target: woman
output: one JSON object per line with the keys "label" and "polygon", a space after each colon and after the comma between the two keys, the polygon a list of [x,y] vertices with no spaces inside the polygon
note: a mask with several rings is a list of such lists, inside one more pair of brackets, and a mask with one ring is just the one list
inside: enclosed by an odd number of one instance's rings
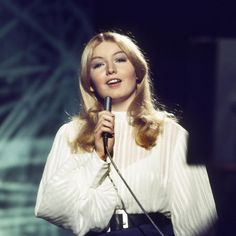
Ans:
{"label": "woman", "polygon": [[[93,235],[93,232],[102,232],[95,235],[159,235],[158,230],[164,231],[162,235],[173,235],[172,228],[176,236],[185,236],[202,235],[212,226],[217,216],[215,205],[205,166],[188,166],[186,162],[186,147],[187,131],[177,123],[173,117],[155,107],[150,81],[148,65],[141,51],[135,43],[127,36],[112,32],[106,32],[94,36],[87,44],[82,55],[80,71],[80,87],[82,102],[82,107],[80,116],[65,124],[58,131],[48,158],[38,192],[35,214],[55,224],[72,230],[75,235]],[[103,139],[103,132],[109,133],[108,150],[120,171],[143,208],[149,213],[157,227],[149,222],[138,204],[105,155]],[[130,214],[127,229],[123,229],[115,219],[120,218],[119,211],[125,216],[123,209]],[[103,99],[107,96],[112,97],[112,113],[103,109]],[[119,231],[112,231],[118,227]],[[125,224],[123,219],[120,224]]]}

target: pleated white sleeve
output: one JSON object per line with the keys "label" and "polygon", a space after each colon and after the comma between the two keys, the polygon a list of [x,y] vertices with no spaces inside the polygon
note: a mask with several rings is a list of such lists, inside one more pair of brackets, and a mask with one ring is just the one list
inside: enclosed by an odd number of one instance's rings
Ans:
{"label": "pleated white sleeve", "polygon": [[98,231],[103,229],[107,226],[114,211],[117,199],[116,193],[111,182],[107,177],[108,171],[108,164],[100,159],[95,152],[82,154],[71,154],[68,144],[68,137],[70,130],[74,130],[71,122],[62,126],[57,133],[51,150],[48,157],[40,184],[38,192],[35,210],[35,215],[59,226],[70,229],[78,236],[84,235],[90,230]]}
{"label": "pleated white sleeve", "polygon": [[188,164],[186,159],[187,139],[188,133],[183,129],[179,129],[179,134],[175,136],[178,137],[174,150],[173,155],[172,165],[170,173],[171,178],[170,183],[171,183],[170,194],[170,209],[174,231],[176,236],[191,236],[208,235],[207,233],[217,220],[217,214],[214,200],[205,165],[192,165]]}

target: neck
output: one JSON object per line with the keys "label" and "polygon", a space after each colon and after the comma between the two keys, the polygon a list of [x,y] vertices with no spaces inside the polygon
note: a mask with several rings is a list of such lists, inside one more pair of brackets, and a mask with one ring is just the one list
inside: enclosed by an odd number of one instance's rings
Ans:
{"label": "neck", "polygon": [[123,106],[119,104],[120,105],[114,105],[116,104],[112,105],[112,111],[119,112],[127,112],[128,108],[126,108]]}
{"label": "neck", "polygon": [[135,98],[135,93],[134,93],[129,96],[130,97],[126,97],[115,99],[117,98],[112,98],[112,110],[114,111],[121,112],[119,111],[126,112],[127,112],[130,105]]}
{"label": "neck", "polygon": [[112,105],[112,111],[123,112],[127,112],[132,100],[130,102],[129,98],[128,100],[121,101],[118,101],[114,99],[113,98]]}

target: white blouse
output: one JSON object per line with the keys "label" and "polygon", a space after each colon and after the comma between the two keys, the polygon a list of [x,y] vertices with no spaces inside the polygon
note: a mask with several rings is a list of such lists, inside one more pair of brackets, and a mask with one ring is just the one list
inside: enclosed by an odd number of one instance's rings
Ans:
{"label": "white blouse", "polygon": [[[128,184],[144,208],[148,212],[160,212],[171,217],[175,236],[193,236],[198,235],[216,221],[217,213],[205,166],[201,165],[187,165],[186,160],[186,148],[187,132],[178,124],[169,118],[165,118],[163,132],[158,138],[156,146],[149,151],[137,145],[132,135],[132,130],[125,112],[113,112],[115,116],[115,142],[113,159]],[[128,213],[143,213],[110,163],[100,160],[96,152],[72,155],[68,143],[78,131],[78,125],[75,120],[61,126],[57,133],[51,150],[49,154],[39,188],[35,210],[35,215],[62,227],[71,229],[75,235],[82,236],[91,230],[98,231],[106,228],[115,209],[121,209],[123,204]]]}

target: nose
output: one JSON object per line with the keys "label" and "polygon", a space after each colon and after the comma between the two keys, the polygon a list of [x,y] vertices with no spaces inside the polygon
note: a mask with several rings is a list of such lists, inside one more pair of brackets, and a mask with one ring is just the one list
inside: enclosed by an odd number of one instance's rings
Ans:
{"label": "nose", "polygon": [[117,72],[117,70],[115,64],[113,62],[109,62],[107,65],[107,72],[106,70],[107,74],[107,75],[112,74]]}

